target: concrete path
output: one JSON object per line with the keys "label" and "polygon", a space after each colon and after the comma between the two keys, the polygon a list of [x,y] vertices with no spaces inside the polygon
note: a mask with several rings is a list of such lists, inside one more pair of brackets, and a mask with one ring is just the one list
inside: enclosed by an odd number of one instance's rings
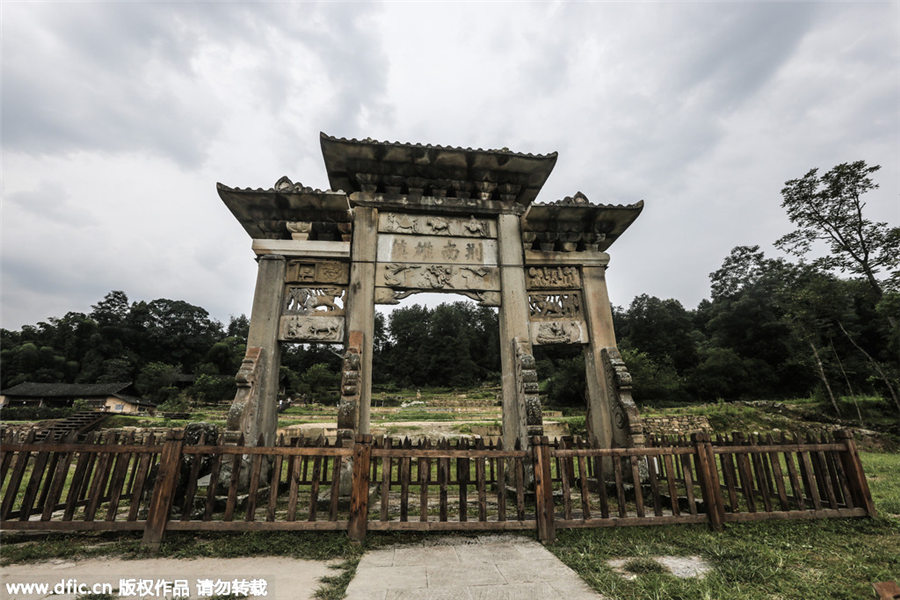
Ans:
{"label": "concrete path", "polygon": [[[160,599],[175,597],[174,589],[164,587],[174,585],[176,581],[186,581],[191,599],[208,597],[214,594],[225,595],[229,593],[268,600],[312,600],[321,577],[341,573],[329,568],[329,562],[275,557],[249,557],[229,559],[212,558],[194,559],[168,559],[124,560],[104,558],[74,561],[59,559],[40,563],[18,564],[1,567],[0,597],[15,600],[36,600],[47,598],[54,600],[73,600],[81,594],[66,590],[66,586],[78,585],[111,584],[123,597]],[[13,592],[7,584],[46,583],[50,585],[49,594]],[[138,585],[151,585],[152,593],[142,595]],[[121,579],[128,587],[133,582],[135,586],[134,594],[126,594]],[[198,585],[214,586],[210,593],[202,593]],[[59,586],[62,593],[54,594],[54,586]]]}
{"label": "concrete path", "polygon": [[487,535],[474,538],[437,538],[423,545],[407,545],[367,552],[360,561],[355,577],[348,586],[346,600],[602,600],[601,596],[589,588],[578,575],[537,542],[524,537]]}

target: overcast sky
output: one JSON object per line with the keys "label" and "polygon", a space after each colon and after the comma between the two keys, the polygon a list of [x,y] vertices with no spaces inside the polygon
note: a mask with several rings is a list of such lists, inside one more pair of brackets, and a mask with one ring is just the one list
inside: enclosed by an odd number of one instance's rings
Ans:
{"label": "overcast sky", "polygon": [[282,175],[315,187],[328,187],[317,134],[560,154],[557,164],[537,201],[552,201],[580,190],[596,203],[646,203],[642,216],[612,247],[608,278],[612,303],[625,306],[639,293],[676,298],[690,309],[710,293],[708,276],[735,245],[759,244],[773,255],[772,242],[791,228],[780,206],[782,183],[809,170],[861,159],[883,166],[867,208],[870,217],[900,225],[900,3],[592,3],[341,4],[20,3],[2,2],[2,327],[15,328],[74,310],[86,312],[111,289],[125,290],[131,300],[182,299],[203,307],[219,320],[250,311],[256,269],[249,238],[218,198],[214,185],[269,187]]}

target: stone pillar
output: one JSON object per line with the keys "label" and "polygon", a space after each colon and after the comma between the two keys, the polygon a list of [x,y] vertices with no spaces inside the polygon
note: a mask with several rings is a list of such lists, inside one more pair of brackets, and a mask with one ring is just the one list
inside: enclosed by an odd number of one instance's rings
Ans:
{"label": "stone pillar", "polygon": [[256,445],[261,433],[267,446],[274,443],[277,426],[277,396],[279,385],[280,351],[278,333],[283,298],[286,263],[285,257],[278,255],[265,255],[258,258],[258,272],[252,307],[245,359],[237,378],[239,387],[228,418],[228,430],[243,432],[246,445]]}
{"label": "stone pillar", "polygon": [[378,210],[371,207],[356,206],[353,210],[354,220],[351,247],[350,281],[347,298],[346,332],[362,332],[359,354],[357,427],[356,434],[369,434],[372,379],[372,353],[374,334],[374,315],[375,267],[377,244]]}
{"label": "stone pillar", "polygon": [[504,448],[513,449],[516,440],[520,440],[524,449],[527,445],[526,409],[523,395],[519,393],[516,374],[517,370],[516,341],[530,354],[531,348],[528,318],[528,306],[525,283],[523,251],[519,217],[514,214],[500,214],[498,218],[498,248],[501,284],[501,304],[499,310],[500,349],[502,380],[503,440]]}
{"label": "stone pillar", "polygon": [[590,343],[585,347],[584,352],[588,398],[587,415],[587,427],[590,440],[593,446],[606,448],[613,447],[613,421],[605,365],[602,355],[603,348],[616,346],[612,315],[605,278],[606,265],[584,265],[582,269],[584,308],[587,324],[590,334]]}

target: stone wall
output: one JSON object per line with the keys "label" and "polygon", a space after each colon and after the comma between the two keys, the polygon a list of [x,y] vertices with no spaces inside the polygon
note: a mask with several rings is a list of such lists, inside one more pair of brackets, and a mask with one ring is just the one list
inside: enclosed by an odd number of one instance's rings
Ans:
{"label": "stone wall", "polygon": [[699,432],[711,432],[712,428],[706,416],[698,415],[682,415],[678,416],[652,417],[642,417],[642,421],[645,435],[662,435],[666,436],[675,435],[683,435],[688,436],[692,433]]}

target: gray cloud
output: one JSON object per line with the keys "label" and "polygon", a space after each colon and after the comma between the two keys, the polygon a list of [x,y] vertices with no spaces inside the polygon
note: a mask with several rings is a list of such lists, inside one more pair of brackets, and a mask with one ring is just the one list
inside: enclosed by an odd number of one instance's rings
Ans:
{"label": "gray cloud", "polygon": [[333,3],[193,4],[5,4],[2,35],[3,257],[3,326],[13,327],[94,303],[111,289],[125,289],[133,298],[180,297],[209,309],[217,318],[248,311],[255,269],[247,237],[215,196],[214,181],[240,186],[269,186],[282,174],[320,188],[327,185],[317,140],[320,129],[334,135],[539,152],[559,151],[559,161],[539,200],[553,200],[580,190],[599,203],[647,201],[643,216],[612,249],[611,290],[615,304],[626,304],[638,293],[677,297],[690,307],[708,293],[707,276],[735,244],[770,243],[790,228],[779,206],[781,183],[810,169],[862,158],[882,164],[881,189],[869,202],[873,218],[895,220],[900,180],[900,4],[728,3],[382,4]]}
{"label": "gray cloud", "polygon": [[[390,118],[384,99],[384,73],[387,63],[366,23],[373,9],[354,5],[186,5],[120,4],[12,6],[6,20],[15,20],[17,27],[4,27],[3,90],[3,146],[9,150],[40,154],[94,150],[104,152],[155,152],[189,168],[206,160],[208,144],[224,125],[222,117],[234,99],[223,95],[206,80],[233,74],[199,72],[204,52],[223,52],[235,47],[246,49],[252,69],[233,66],[247,92],[258,98],[264,111],[276,115],[302,99],[302,92],[310,89],[310,55],[319,60],[330,80],[328,86],[335,99],[324,123],[334,130],[357,123],[364,112],[381,121]],[[30,40],[32,29],[41,31]]]}

